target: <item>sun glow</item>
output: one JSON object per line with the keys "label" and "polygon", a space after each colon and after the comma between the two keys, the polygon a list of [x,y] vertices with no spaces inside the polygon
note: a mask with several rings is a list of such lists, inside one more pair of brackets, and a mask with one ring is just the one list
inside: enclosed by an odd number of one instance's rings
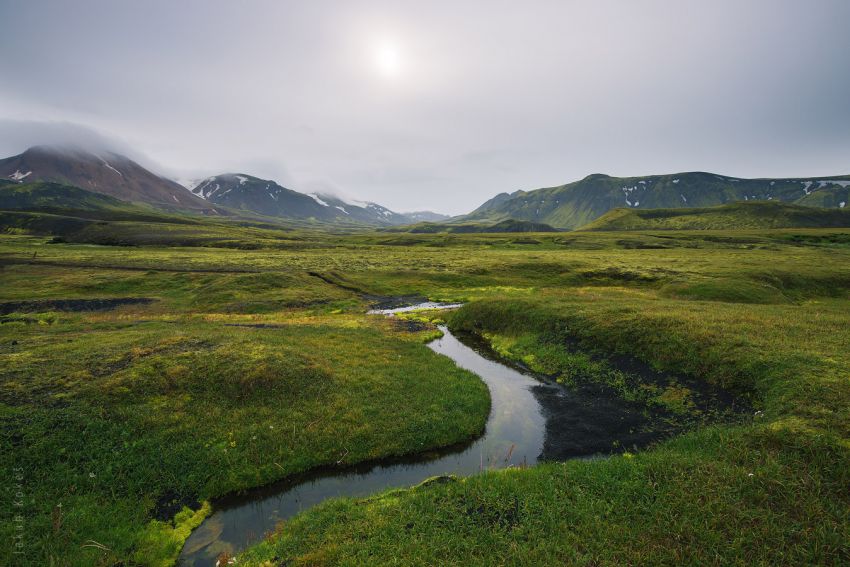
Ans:
{"label": "sun glow", "polygon": [[387,78],[392,78],[399,75],[402,69],[402,61],[400,52],[396,44],[390,41],[384,41],[379,43],[375,46],[373,55],[376,68],[379,74]]}

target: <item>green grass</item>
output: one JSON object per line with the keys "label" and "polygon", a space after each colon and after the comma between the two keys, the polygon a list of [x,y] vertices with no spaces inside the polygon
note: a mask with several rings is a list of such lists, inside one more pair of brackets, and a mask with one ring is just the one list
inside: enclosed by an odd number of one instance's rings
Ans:
{"label": "green grass", "polygon": [[[499,564],[840,564],[850,562],[850,351],[850,231],[838,229],[505,234],[323,234],[298,229],[287,233],[221,225],[207,246],[101,246],[48,243],[45,237],[6,235],[0,238],[0,300],[149,296],[158,302],[99,313],[22,313],[4,317],[0,329],[2,448],[24,472],[25,532],[33,564],[167,563],[201,512],[155,522],[156,499],[174,493],[189,503],[254,486],[345,456],[348,462],[447,444],[481,429],[488,405],[482,384],[422,346],[434,331],[405,332],[387,320],[364,315],[365,305],[352,290],[375,294],[423,294],[433,299],[471,302],[448,322],[484,334],[502,352],[569,380],[593,360],[575,355],[573,344],[592,352],[629,354],[655,367],[722,385],[750,399],[760,414],[742,423],[706,426],[634,455],[538,466],[381,494],[366,500],[333,500],[287,521],[272,538],[246,553],[238,564]],[[687,403],[687,393],[673,387],[650,397],[672,409]],[[643,394],[603,368],[596,375],[623,386],[623,396]],[[255,247],[243,250],[222,246],[224,241]],[[275,325],[267,328],[234,327],[230,324]],[[91,539],[108,548],[80,547]]]}
{"label": "green grass", "polygon": [[[0,398],[4,453],[15,456],[4,464],[23,470],[25,564],[113,565],[117,560],[159,565],[172,563],[191,525],[204,516],[199,501],[266,483],[319,465],[354,462],[415,452],[464,440],[482,430],[488,407],[486,389],[477,378],[434,354],[421,343],[430,333],[401,333],[383,320],[363,315],[362,303],[343,291],[300,273],[229,274],[143,273],[117,270],[63,269],[50,266],[14,266],[3,269],[3,300],[26,298],[156,297],[157,303],[100,313],[27,313],[4,318],[0,330],[1,383]],[[172,521],[184,502],[201,515],[184,512]],[[17,563],[6,546],[2,564]],[[179,503],[162,516],[164,500]],[[12,524],[4,524],[4,538],[12,535]],[[85,545],[90,540],[103,545],[108,551]],[[271,325],[262,329],[227,325]],[[13,507],[6,491],[4,509]]]}
{"label": "green grass", "polygon": [[760,413],[749,424],[701,429],[642,453],[589,462],[576,461],[475,477],[452,484],[381,495],[365,501],[331,502],[280,526],[278,534],[240,558],[240,564],[261,565],[273,557],[291,559],[294,564],[564,564],[842,564],[848,561],[850,461],[850,385],[847,381],[850,358],[846,351],[848,313],[846,300],[817,300],[798,306],[751,305],[745,308],[726,302],[680,302],[629,290],[549,290],[540,298],[516,300],[505,298],[470,305],[459,312],[455,324],[508,337],[531,332],[541,337],[557,322],[580,340],[600,348],[631,353],[659,367],[700,376],[741,392],[754,392]]}

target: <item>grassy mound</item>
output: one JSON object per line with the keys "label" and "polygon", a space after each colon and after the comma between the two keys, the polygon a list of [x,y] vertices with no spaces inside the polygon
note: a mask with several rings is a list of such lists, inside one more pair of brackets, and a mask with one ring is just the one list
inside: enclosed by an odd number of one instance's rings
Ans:
{"label": "grassy mound", "polygon": [[727,230],[781,228],[813,228],[850,227],[850,210],[836,209],[824,209],[771,201],[739,202],[714,207],[670,209],[616,209],[609,212],[578,230],[597,231],[676,230]]}

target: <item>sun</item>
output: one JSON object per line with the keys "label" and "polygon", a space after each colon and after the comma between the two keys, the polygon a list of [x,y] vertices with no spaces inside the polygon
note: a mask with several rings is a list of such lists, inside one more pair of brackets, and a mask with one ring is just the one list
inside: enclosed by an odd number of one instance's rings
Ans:
{"label": "sun", "polygon": [[400,51],[397,45],[393,41],[385,40],[375,44],[373,57],[376,70],[380,75],[386,78],[393,78],[399,75],[402,70],[402,59]]}

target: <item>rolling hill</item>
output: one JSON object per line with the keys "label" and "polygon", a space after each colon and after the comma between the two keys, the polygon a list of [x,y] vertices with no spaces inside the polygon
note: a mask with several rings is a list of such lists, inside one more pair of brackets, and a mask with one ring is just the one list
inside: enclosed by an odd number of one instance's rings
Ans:
{"label": "rolling hill", "polygon": [[558,228],[573,229],[590,223],[614,208],[643,209],[707,207],[740,201],[778,201],[833,208],[842,208],[850,202],[850,176],[831,177],[771,179],[743,179],[702,172],[637,177],[613,177],[601,174],[594,174],[572,183],[556,187],[500,194],[489,200],[471,213],[451,222],[485,221],[494,222],[507,219],[513,219],[545,223]]}
{"label": "rolling hill", "polygon": [[818,208],[772,201],[740,202],[712,207],[665,209],[649,209],[645,210],[620,208],[608,212],[598,219],[578,229],[585,231],[673,230],[726,230],[772,228],[827,228],[850,227],[850,210]]}

